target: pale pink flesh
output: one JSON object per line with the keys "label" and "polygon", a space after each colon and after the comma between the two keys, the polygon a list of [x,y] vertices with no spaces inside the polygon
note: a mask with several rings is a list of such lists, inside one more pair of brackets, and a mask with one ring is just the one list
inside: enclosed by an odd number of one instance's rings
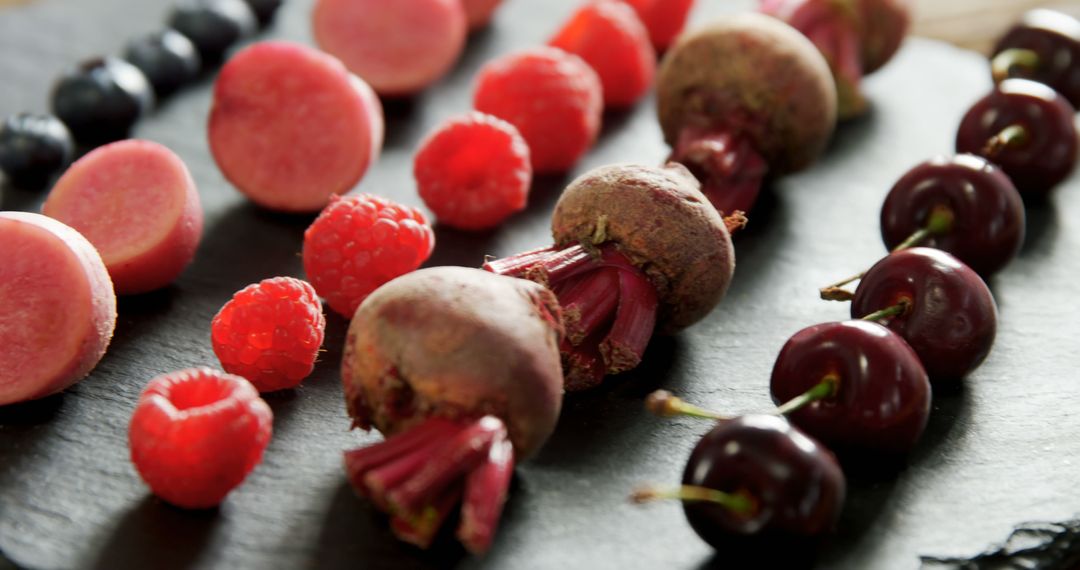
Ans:
{"label": "pale pink flesh", "polygon": [[86,376],[102,358],[112,336],[116,319],[116,300],[106,268],[93,246],[72,228],[42,215],[18,212],[0,212],[0,308],[0,392],[0,405],[34,399],[60,391]]}
{"label": "pale pink flesh", "polygon": [[203,214],[195,184],[182,160],[166,147],[150,141],[126,140],[99,147],[72,165],[57,182],[44,205],[43,213],[74,228],[90,241],[102,256],[118,294],[139,293],[161,288],[174,281],[193,258],[202,234]]}
{"label": "pale pink flesh", "polygon": [[308,47],[287,42],[274,41],[255,44],[235,55],[222,69],[215,87],[209,127],[210,147],[216,162],[230,182],[256,203],[271,209],[294,212],[314,212],[324,207],[332,195],[345,193],[359,182],[381,149],[384,127],[381,105],[365,83],[349,73],[338,59]]}
{"label": "pale pink flesh", "polygon": [[352,71],[369,83],[381,95],[402,96],[413,94],[424,89],[446,74],[457,60],[464,47],[467,29],[466,11],[458,0],[318,0],[313,13],[313,30],[315,39],[320,48],[337,57]]}

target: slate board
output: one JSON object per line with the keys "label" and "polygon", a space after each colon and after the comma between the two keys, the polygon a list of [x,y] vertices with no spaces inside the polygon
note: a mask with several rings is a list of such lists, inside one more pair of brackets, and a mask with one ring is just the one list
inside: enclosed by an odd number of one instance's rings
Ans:
{"label": "slate board", "polygon": [[[766,411],[768,374],[782,342],[805,325],[846,318],[846,306],[816,301],[816,287],[868,265],[883,254],[877,223],[881,201],[891,184],[909,167],[933,154],[948,152],[962,111],[990,86],[983,58],[942,44],[912,39],[894,62],[866,83],[875,110],[869,117],[840,129],[828,153],[813,170],[777,182],[737,245],[739,266],[728,298],[707,320],[673,338],[656,339],[642,367],[594,391],[568,397],[559,428],[540,456],[520,467],[496,545],[484,560],[468,558],[449,540],[424,553],[393,540],[382,517],[350,492],[341,470],[341,450],[377,440],[378,436],[349,431],[337,374],[345,321],[330,315],[325,353],[315,373],[300,389],[267,397],[275,413],[274,436],[261,467],[215,512],[184,512],[165,505],[148,494],[127,458],[126,425],[138,394],[149,377],[183,367],[216,364],[208,340],[209,319],[236,289],[270,275],[301,275],[300,236],[312,217],[271,214],[250,205],[224,181],[208,154],[204,133],[212,77],[167,103],[134,134],[166,144],[180,154],[194,173],[206,211],[206,231],[196,261],[176,284],[160,292],[121,299],[117,333],[108,354],[90,377],[62,394],[0,411],[0,564],[40,568],[435,568],[704,568],[724,564],[688,527],[677,504],[632,507],[624,497],[638,482],[676,482],[691,446],[709,425],[689,420],[660,421],[642,411],[643,396],[661,386],[702,404],[731,412]],[[1002,313],[997,343],[988,361],[954,394],[937,394],[929,427],[919,447],[900,470],[851,474],[848,500],[837,535],[819,562],[829,568],[913,568],[921,555],[969,557],[1000,542],[1025,520],[1064,521],[1080,513],[1080,416],[1071,409],[1078,400],[1075,306],[1080,248],[1080,181],[1073,178],[1046,204],[1029,210],[1029,236],[1021,257],[991,283]],[[0,116],[24,110],[45,111],[49,86],[63,68],[91,54],[118,52],[125,38],[159,27],[168,3],[131,0],[42,0],[0,11]],[[448,78],[413,102],[390,104],[387,150],[358,188],[420,206],[410,177],[411,153],[420,136],[443,118],[469,109],[473,72],[493,55],[542,42],[573,8],[572,0],[510,0],[489,29],[473,37],[464,58]],[[528,210],[501,229],[484,235],[437,229],[438,246],[430,264],[478,265],[484,254],[503,255],[548,243],[547,219],[566,177],[537,180]],[[650,100],[631,113],[609,115],[599,144],[570,175],[616,161],[658,162],[666,155]],[[311,43],[308,22],[310,1],[289,0],[268,36]],[[37,209],[43,195],[3,187],[0,208]],[[695,22],[747,7],[748,2],[701,1]]]}

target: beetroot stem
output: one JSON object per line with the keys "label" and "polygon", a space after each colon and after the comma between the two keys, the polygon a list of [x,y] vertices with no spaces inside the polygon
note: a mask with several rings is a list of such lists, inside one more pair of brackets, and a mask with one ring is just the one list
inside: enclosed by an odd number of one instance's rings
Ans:
{"label": "beetroot stem", "polygon": [[429,547],[454,506],[460,501],[463,492],[461,485],[455,485],[425,508],[418,516],[411,517],[402,514],[393,517],[391,521],[391,529],[399,539],[424,549]]}
{"label": "beetroot stem", "polygon": [[348,451],[344,455],[346,470],[349,478],[357,489],[361,490],[360,482],[366,473],[422,446],[430,445],[432,438],[444,439],[463,428],[458,424],[439,418],[432,418],[417,426],[400,434],[391,437],[380,443]]}
{"label": "beetroot stem", "polygon": [[587,337],[609,321],[618,303],[618,298],[614,293],[619,283],[617,270],[604,268],[589,273],[576,279],[563,290],[557,293],[563,308],[567,337],[572,345],[579,345]]}
{"label": "beetroot stem", "polygon": [[506,428],[502,421],[493,416],[485,416],[467,427],[433,451],[411,477],[387,493],[387,500],[395,512],[416,513],[426,504],[456,481],[478,466],[488,455],[491,446],[496,437],[506,437]]}
{"label": "beetroot stem", "polygon": [[509,488],[514,464],[513,446],[504,436],[493,443],[485,462],[468,476],[465,486],[465,495],[462,509],[461,520],[457,535],[461,543],[472,553],[481,554],[489,549],[495,534]]}
{"label": "beetroot stem", "polygon": [[483,269],[496,274],[517,277],[524,277],[527,270],[557,251],[553,245],[524,252],[500,259],[494,259],[484,262]]}
{"label": "beetroot stem", "polygon": [[672,154],[668,160],[680,163],[687,167],[702,184],[702,192],[721,215],[738,211],[749,212],[757,198],[768,167],[767,163],[746,137],[739,136],[727,128],[702,129],[697,127],[688,127],[682,131]]}
{"label": "beetroot stem", "polygon": [[609,373],[614,374],[629,370],[638,365],[652,336],[656,321],[658,302],[656,289],[639,270],[628,264],[618,270],[619,286],[619,299],[615,319],[608,334],[600,344],[600,349]]}

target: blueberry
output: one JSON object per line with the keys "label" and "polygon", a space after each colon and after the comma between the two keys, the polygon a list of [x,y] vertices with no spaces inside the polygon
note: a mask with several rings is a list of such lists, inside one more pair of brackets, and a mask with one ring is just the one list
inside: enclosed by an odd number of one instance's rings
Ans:
{"label": "blueberry", "polygon": [[84,62],[63,76],[52,91],[52,107],[54,114],[64,122],[78,141],[90,143],[102,143],[126,138],[135,122],[153,106],[154,96],[148,80],[138,68],[123,60],[109,57],[92,59]]}
{"label": "blueberry", "polygon": [[256,20],[251,8],[242,0],[183,0],[175,6],[169,19],[169,25],[189,38],[197,48],[204,64],[219,62],[227,50],[246,36],[250,35],[256,30]]}
{"label": "blueberry", "polygon": [[66,166],[72,159],[74,146],[70,132],[61,121],[50,115],[38,115],[27,113],[21,113],[6,118],[0,125],[0,168],[14,186],[32,189],[42,188],[54,174]]}
{"label": "blueberry", "polygon": [[246,0],[258,20],[259,24],[264,27],[268,25],[273,19],[276,12],[282,4],[284,0]]}
{"label": "blueberry", "polygon": [[167,96],[196,78],[201,68],[201,60],[193,43],[185,36],[173,30],[166,30],[138,38],[127,45],[123,57],[134,66],[140,69],[150,82],[159,98]]}

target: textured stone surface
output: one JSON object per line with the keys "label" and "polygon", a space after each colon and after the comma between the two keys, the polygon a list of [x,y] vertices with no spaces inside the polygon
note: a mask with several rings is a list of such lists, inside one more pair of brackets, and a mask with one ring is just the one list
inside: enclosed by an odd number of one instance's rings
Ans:
{"label": "textured stone surface", "polygon": [[[878,209],[890,186],[906,169],[936,153],[948,152],[962,112],[990,86],[981,58],[937,43],[913,41],[865,87],[876,108],[869,118],[843,128],[819,165],[777,183],[745,234],[736,240],[738,264],[728,297],[711,316],[678,336],[655,341],[640,369],[598,390],[569,397],[556,434],[539,456],[521,466],[494,550],[484,560],[472,560],[447,541],[425,554],[394,541],[376,511],[354,497],[344,481],[340,451],[378,437],[349,432],[337,371],[346,322],[330,315],[325,353],[313,376],[297,391],[271,396],[276,431],[263,463],[217,512],[187,513],[165,506],[148,494],[127,458],[126,427],[137,396],[148,378],[180,367],[215,363],[208,334],[211,317],[236,289],[267,276],[301,274],[300,239],[311,217],[281,216],[258,210],[226,183],[208,155],[205,138],[210,79],[167,103],[135,132],[173,148],[190,166],[206,210],[206,235],[193,266],[171,288],[149,295],[122,299],[115,343],[93,375],[65,393],[36,403],[0,409],[0,551],[18,565],[33,568],[431,568],[456,564],[468,568],[704,568],[723,563],[690,531],[677,504],[632,507],[624,496],[641,481],[677,481],[690,447],[709,426],[689,420],[660,421],[645,414],[640,401],[661,386],[702,404],[735,412],[766,410],[771,362],[787,337],[806,325],[845,318],[847,307],[815,300],[817,287],[867,266],[884,252],[878,233]],[[849,500],[836,537],[821,555],[823,568],[917,568],[921,555],[967,558],[997,547],[1021,522],[1075,520],[1080,504],[1076,490],[1080,452],[1076,340],[1075,284],[1080,271],[1080,180],[1074,177],[1045,205],[1029,210],[1029,239],[1020,257],[991,283],[1002,311],[998,341],[987,362],[958,393],[936,395],[927,435],[900,470],[851,473]],[[41,0],[0,12],[0,114],[46,110],[49,85],[64,67],[94,53],[117,53],[127,38],[159,27],[168,3],[127,0]],[[574,7],[572,0],[510,0],[498,14],[491,29],[471,38],[465,57],[450,76],[411,104],[391,103],[387,150],[358,188],[420,206],[410,174],[412,149],[422,135],[444,117],[469,109],[472,73],[493,55],[544,41]],[[621,161],[660,162],[667,154],[649,100],[629,114],[610,116],[598,145],[568,177],[539,180],[529,208],[500,230],[472,236],[440,228],[433,264],[480,265],[483,254],[502,255],[547,244],[549,215],[561,186],[590,167]],[[307,0],[289,0],[268,35],[310,43]],[[2,187],[0,209],[36,209],[43,196]],[[701,1],[696,22],[746,4]]]}

